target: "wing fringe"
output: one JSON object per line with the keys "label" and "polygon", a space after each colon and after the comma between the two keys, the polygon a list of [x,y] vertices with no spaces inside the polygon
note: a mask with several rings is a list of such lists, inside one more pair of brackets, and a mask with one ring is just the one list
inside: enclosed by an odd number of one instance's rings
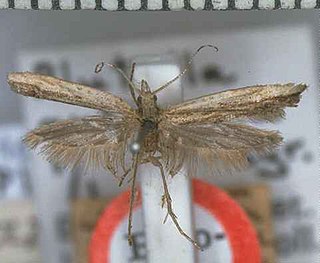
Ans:
{"label": "wing fringe", "polygon": [[[130,127],[126,126],[125,122],[121,122],[119,128],[115,122],[112,130],[108,125],[109,120],[103,117],[95,116],[73,121],[60,121],[50,124],[41,126],[26,134],[22,141],[31,149],[39,149],[38,153],[51,163],[60,167],[69,169],[71,170],[76,167],[80,167],[86,173],[89,169],[91,172],[98,171],[102,168],[109,171],[118,179],[128,169],[127,156],[128,150],[127,148],[128,140],[131,140],[134,132],[134,126]],[[78,125],[82,125],[82,130],[78,129]],[[105,127],[105,130],[101,130]],[[107,131],[108,128],[111,130]]]}
{"label": "wing fringe", "polygon": [[[205,133],[201,134],[200,127],[198,136],[194,133],[183,133],[183,127],[170,130],[167,126],[167,135],[163,131],[160,137],[160,151],[165,169],[173,176],[177,174],[184,166],[188,174],[192,176],[202,174],[204,175],[232,173],[242,170],[248,166],[248,157],[253,155],[258,156],[270,153],[276,149],[282,142],[282,137],[277,131],[269,131],[258,129],[245,125],[237,125],[234,127],[241,127],[247,136],[244,141],[236,142],[233,148],[228,142],[228,134],[226,134],[222,140],[213,141],[215,136],[221,136],[217,133],[212,135],[213,138],[209,138]],[[234,130],[234,134],[229,135],[230,139],[237,136],[244,136],[243,134],[237,135],[241,131]],[[256,131],[257,133],[256,138],[252,133]],[[252,140],[249,138],[252,134]]]}

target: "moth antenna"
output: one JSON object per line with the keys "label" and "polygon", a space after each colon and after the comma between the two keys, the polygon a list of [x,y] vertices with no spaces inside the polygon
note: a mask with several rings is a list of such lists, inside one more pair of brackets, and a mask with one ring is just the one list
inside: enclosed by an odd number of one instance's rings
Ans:
{"label": "moth antenna", "polygon": [[[129,83],[129,87],[131,95],[133,99],[137,106],[138,106],[138,102],[136,98],[136,96],[134,90],[130,85]],[[136,63],[134,63],[136,62],[132,63],[130,75],[130,81],[132,82],[135,69]]]}
{"label": "moth antenna", "polygon": [[123,76],[128,83],[130,88],[134,90],[140,94],[140,91],[129,78],[120,68],[113,64],[107,63],[106,65],[104,62],[100,62],[100,63],[96,65],[95,69],[95,73],[100,73],[105,65],[116,70],[117,71]]}
{"label": "moth antenna", "polygon": [[166,83],[160,87],[156,89],[153,93],[154,94],[158,92],[159,92],[167,87],[181,77],[190,69],[194,58],[203,48],[208,48],[206,47],[212,48],[217,52],[218,52],[218,48],[216,46],[212,45],[202,45],[192,54],[183,71],[178,75],[171,80]]}

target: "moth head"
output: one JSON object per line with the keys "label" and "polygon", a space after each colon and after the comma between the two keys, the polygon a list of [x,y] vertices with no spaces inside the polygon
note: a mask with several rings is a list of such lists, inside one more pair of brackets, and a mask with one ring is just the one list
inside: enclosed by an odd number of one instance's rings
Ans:
{"label": "moth head", "polygon": [[150,87],[149,86],[146,80],[142,79],[140,89],[141,87],[141,92],[144,93],[151,93]]}
{"label": "moth head", "polygon": [[140,87],[140,93],[138,97],[137,98],[139,104],[148,105],[153,105],[156,103],[157,99],[156,95],[155,95],[152,93],[150,88],[146,80],[143,79],[141,82]]}

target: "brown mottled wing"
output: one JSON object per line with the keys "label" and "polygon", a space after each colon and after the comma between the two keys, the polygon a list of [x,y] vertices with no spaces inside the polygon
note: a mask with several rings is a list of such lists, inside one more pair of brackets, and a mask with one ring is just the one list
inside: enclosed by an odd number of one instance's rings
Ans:
{"label": "brown mottled wing", "polygon": [[79,165],[86,168],[97,168],[101,167],[109,170],[117,177],[127,170],[125,161],[126,157],[128,142],[139,127],[139,121],[127,121],[120,117],[110,115],[106,116],[93,116],[70,120],[59,121],[51,124],[41,126],[25,135],[24,142],[31,148],[39,147],[41,154],[45,156],[47,160],[59,166],[63,167],[72,168]]}
{"label": "brown mottled wing", "polygon": [[253,119],[271,121],[284,115],[283,109],[287,106],[296,106],[300,98],[300,94],[305,90],[306,86],[302,84],[297,85],[289,83],[284,85],[269,85],[249,87],[241,89],[230,90],[193,99],[167,109],[163,111],[163,118],[159,126],[159,148],[167,170],[172,174],[176,174],[184,165],[191,174],[197,174],[197,169],[201,166],[201,173],[205,170],[210,173],[214,173],[241,168],[247,164],[247,158],[249,154],[258,154],[267,152],[281,143],[282,139],[278,132],[258,129],[248,125],[236,123],[235,121]]}
{"label": "brown mottled wing", "polygon": [[203,123],[215,123],[234,120],[232,119],[252,119],[272,121],[280,117],[284,117],[284,107],[295,107],[299,101],[300,95],[306,88],[306,84],[297,84],[289,83],[285,84],[261,85],[225,91],[208,95],[187,101],[181,104],[174,106],[168,108],[164,113],[167,120],[174,124]]}
{"label": "brown mottled wing", "polygon": [[122,98],[112,95],[111,93],[100,91],[90,87],[76,83],[70,82],[53,77],[44,75],[27,72],[17,72],[8,74],[8,82],[12,89],[16,92],[23,95],[37,98],[55,101],[101,110],[121,114],[129,119],[135,116],[135,112]]}

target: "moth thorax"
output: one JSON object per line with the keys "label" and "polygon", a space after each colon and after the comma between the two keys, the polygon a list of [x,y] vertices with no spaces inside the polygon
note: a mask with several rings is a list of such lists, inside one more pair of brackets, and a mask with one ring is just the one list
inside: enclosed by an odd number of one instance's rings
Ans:
{"label": "moth thorax", "polygon": [[139,112],[142,118],[142,119],[156,122],[158,120],[159,114],[159,109],[157,105],[157,97],[149,91],[143,91],[142,89],[142,91],[138,98],[138,102]]}

